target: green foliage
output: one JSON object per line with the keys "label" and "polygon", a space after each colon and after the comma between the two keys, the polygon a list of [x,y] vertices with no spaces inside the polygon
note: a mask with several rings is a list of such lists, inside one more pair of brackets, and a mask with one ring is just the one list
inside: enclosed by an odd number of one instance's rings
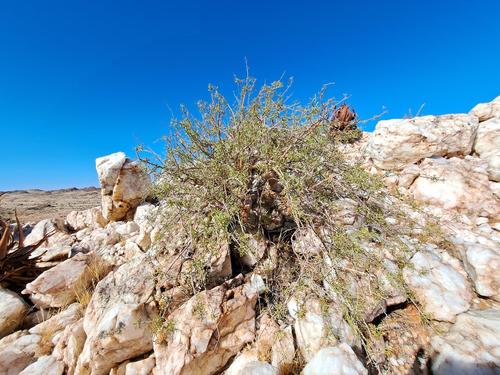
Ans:
{"label": "green foliage", "polygon": [[[322,299],[322,304],[338,304],[345,319],[362,341],[367,352],[370,332],[365,320],[367,305],[371,299],[380,300],[386,296],[375,272],[383,267],[382,257],[375,250],[382,246],[394,255],[399,267],[404,267],[407,256],[399,236],[403,233],[397,225],[387,225],[385,218],[389,215],[400,218],[395,207],[391,206],[381,180],[365,171],[363,167],[345,158],[338,146],[342,142],[351,142],[361,136],[355,125],[339,127],[334,117],[337,101],[326,98],[326,86],[306,106],[289,100],[290,85],[279,81],[264,85],[257,91],[254,79],[236,80],[239,90],[232,104],[213,86],[209,86],[210,102],[198,102],[199,116],[195,116],[182,106],[182,118],[173,120],[174,134],[167,138],[166,157],[156,164],[144,158],[152,168],[156,181],[155,194],[165,207],[164,237],[174,237],[180,226],[189,240],[193,274],[193,293],[204,288],[210,263],[223,244],[229,244],[241,257],[250,251],[248,241],[251,236],[266,238],[279,248],[277,268],[270,268],[265,303],[275,320],[285,320],[287,312],[286,301],[297,292],[313,293]],[[306,228],[313,230],[321,240],[331,263],[326,267],[323,258],[296,254],[291,250],[290,239],[294,231]],[[343,200],[354,202],[357,228],[346,229],[336,216],[343,209],[339,203]],[[361,281],[367,285],[362,294],[352,290],[352,285]],[[402,287],[404,283],[399,271],[390,281]],[[204,312],[201,305],[196,305],[194,313],[202,316]],[[332,293],[325,295],[324,281],[329,283]]]}

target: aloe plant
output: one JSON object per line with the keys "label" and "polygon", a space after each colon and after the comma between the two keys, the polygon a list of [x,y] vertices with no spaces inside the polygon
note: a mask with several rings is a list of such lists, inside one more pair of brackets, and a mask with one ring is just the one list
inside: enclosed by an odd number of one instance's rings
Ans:
{"label": "aloe plant", "polygon": [[14,291],[19,292],[24,289],[25,285],[32,281],[46,269],[46,267],[38,267],[37,262],[40,256],[34,257],[31,256],[33,251],[37,249],[41,244],[45,242],[52,233],[48,233],[36,243],[29,245],[24,245],[24,235],[21,224],[16,213],[15,213],[18,235],[18,240],[14,240],[14,233],[7,222],[0,220],[0,284]]}

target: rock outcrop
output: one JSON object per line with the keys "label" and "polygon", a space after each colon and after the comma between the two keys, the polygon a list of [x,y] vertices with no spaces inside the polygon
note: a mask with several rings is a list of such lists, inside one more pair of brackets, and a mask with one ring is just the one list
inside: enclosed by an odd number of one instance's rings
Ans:
{"label": "rock outcrop", "polygon": [[101,257],[93,253],[79,254],[60,263],[42,274],[34,281],[26,285],[25,290],[21,293],[29,295],[34,304],[42,308],[53,307],[63,307],[75,301],[80,293],[84,291],[89,287],[91,282],[104,276],[110,269],[110,265],[105,262]]}
{"label": "rock outcrop", "polygon": [[102,214],[107,221],[117,221],[125,219],[132,219],[136,207],[145,200],[149,193],[151,182],[149,177],[138,162],[129,160],[122,151],[96,159],[96,168],[98,173],[102,197]]}
{"label": "rock outcrop", "polygon": [[373,134],[368,141],[366,148],[367,156],[372,160],[376,167],[386,170],[402,170],[406,165],[415,163],[425,158],[436,156],[465,156],[471,153],[478,126],[478,118],[472,115],[458,114],[456,115],[430,116],[417,117],[410,119],[400,119],[380,121]]}
{"label": "rock outcrop", "polygon": [[500,210],[497,199],[490,188],[486,165],[482,160],[468,156],[463,159],[454,157],[450,159],[440,158],[424,159],[419,166],[419,174],[409,189],[414,199],[424,204],[448,210],[464,211],[479,216],[490,217],[494,219],[500,219]]}
{"label": "rock outcrop", "polygon": [[417,252],[411,259],[411,263],[404,271],[404,276],[406,281],[417,297],[421,302],[426,313],[430,314],[434,319],[453,322],[457,314],[467,311],[470,307],[472,296],[472,291],[467,280],[465,273],[461,268],[460,263],[454,258],[447,257],[446,252],[442,255],[435,250],[429,249],[430,250]]}
{"label": "rock outcrop", "polygon": [[[474,145],[474,151],[482,160],[486,161],[488,166],[487,169],[490,180],[498,182],[500,179],[500,113],[497,113],[497,117],[488,120],[480,123]],[[500,100],[499,105],[500,107]]]}
{"label": "rock outcrop", "polygon": [[122,362],[148,352],[153,348],[153,340],[148,324],[156,313],[155,305],[148,302],[154,289],[154,282],[153,278],[154,268],[152,264],[145,255],[134,258],[131,262],[122,266],[99,282],[84,315],[83,326],[86,336],[86,340],[76,368],[76,372],[85,371],[94,375],[106,374],[115,366]]}
{"label": "rock outcrop", "polygon": [[[233,238],[223,236],[209,251],[197,251],[202,242],[187,223],[176,221],[175,211],[165,202],[145,203],[152,183],[139,164],[119,152],[95,160],[102,193],[102,206],[69,213],[65,220],[41,220],[24,240],[31,245],[50,233],[47,241],[31,255],[45,272],[24,287],[25,300],[0,285],[0,375],[62,374],[115,375],[296,374],[310,375],[387,373],[392,374],[426,374],[430,365],[434,374],[497,374],[500,370],[500,165],[500,96],[492,102],[480,104],[467,114],[416,117],[412,119],[380,121],[373,134],[365,133],[358,141],[338,147],[353,162],[361,162],[353,178],[367,179],[370,173],[381,177],[383,208],[377,217],[361,221],[360,211],[375,198],[368,194],[337,198],[330,220],[346,231],[327,230],[319,223],[310,229],[287,227],[287,233],[279,233],[276,225],[267,225],[265,234],[245,233],[245,251],[239,253]],[[384,227],[398,233],[394,242],[384,237]],[[175,229],[165,236],[163,224],[172,221]],[[306,264],[313,277],[304,278],[302,264]],[[285,279],[280,291],[272,277]],[[283,234],[287,238],[286,246],[275,239]],[[253,199],[250,208],[257,208],[259,199]],[[349,257],[335,257],[344,250]]]}
{"label": "rock outcrop", "polygon": [[436,375],[447,374],[498,374],[500,366],[500,311],[497,309],[487,309],[485,310],[472,310],[458,316],[457,321],[451,328],[449,332],[442,336],[436,336],[432,338],[431,344],[438,354],[433,362],[432,370]]}

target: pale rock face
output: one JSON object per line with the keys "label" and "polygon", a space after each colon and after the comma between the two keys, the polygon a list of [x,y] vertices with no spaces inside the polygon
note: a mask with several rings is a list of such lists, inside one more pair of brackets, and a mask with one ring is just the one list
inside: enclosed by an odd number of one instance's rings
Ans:
{"label": "pale rock face", "polygon": [[[480,123],[474,145],[474,152],[478,154],[481,159],[485,160],[488,164],[488,169],[487,169],[490,180],[496,181],[500,181],[500,116]],[[497,105],[500,107],[500,100]]]}
{"label": "pale rock face", "polygon": [[122,152],[119,152],[104,156],[96,159],[96,168],[101,188],[105,190],[106,195],[111,194],[115,183],[126,160],[126,155]]}
{"label": "pale rock face", "polygon": [[480,122],[486,121],[492,118],[500,118],[500,95],[492,101],[487,103],[481,103],[477,105],[468,113],[477,117]]}
{"label": "pale rock face", "polygon": [[492,298],[500,302],[500,275],[498,271],[500,268],[500,238],[494,239],[478,236],[469,231],[463,231],[454,235],[452,240],[458,247],[461,253],[464,265],[469,277],[473,280],[476,292],[482,296]]}
{"label": "pale rock face", "polygon": [[78,358],[83,348],[86,337],[83,327],[83,318],[78,321],[70,325],[66,326],[59,340],[54,349],[52,356],[65,365],[67,375],[71,375],[75,374],[75,370]]}
{"label": "pale rock face", "polygon": [[20,371],[19,375],[62,375],[64,371],[64,364],[58,361],[52,356],[46,355],[38,358],[38,360],[27,367],[21,372]]}
{"label": "pale rock face", "polygon": [[147,197],[151,183],[149,176],[142,170],[140,164],[127,158],[124,153],[120,152],[96,159],[96,167],[101,187],[102,199],[102,209],[104,218],[109,221],[117,221],[125,219],[131,219],[135,209]]}
{"label": "pale rock face", "polygon": [[39,335],[30,334],[26,331],[18,331],[8,336],[7,336],[0,340],[0,375],[17,375],[25,368],[36,360],[35,353],[38,349],[38,344],[41,340]]}
{"label": "pale rock face", "polygon": [[44,335],[48,332],[52,333],[53,337],[64,330],[67,326],[77,322],[82,317],[83,313],[81,304],[75,303],[69,305],[66,309],[47,320],[39,324],[27,331],[31,334]]}
{"label": "pale rock face", "polygon": [[107,273],[110,269],[109,265],[104,262],[99,256],[93,253],[88,254],[78,254],[71,258],[64,261],[44,272],[36,279],[32,282],[26,285],[26,289],[21,292],[24,294],[29,294],[33,303],[40,307],[62,307],[76,300],[75,286],[85,289],[91,280],[91,275],[99,268],[99,274]]}
{"label": "pale rock face", "polygon": [[39,356],[51,351],[59,334],[66,326],[74,323],[81,317],[82,313],[81,306],[77,304],[72,304],[67,309],[60,313],[41,323],[27,331],[18,331],[0,340],[0,375],[17,375],[29,365],[35,362]]}
{"label": "pale rock face", "polygon": [[368,373],[351,348],[347,344],[343,343],[335,346],[324,348],[318,351],[305,367],[303,371],[303,375],[367,375]]}
{"label": "pale rock face", "polygon": [[439,375],[468,375],[472,374],[481,375],[491,375],[498,374],[500,370],[500,311],[497,309],[489,309],[485,310],[473,310],[459,315],[456,322],[446,334],[442,336],[434,336],[431,340],[431,345],[438,354],[434,357],[432,369],[434,374]]}
{"label": "pale rock face", "polygon": [[444,321],[454,322],[456,315],[469,309],[472,298],[472,292],[463,271],[459,272],[454,268],[461,266],[456,262],[452,263],[442,256],[435,250],[430,249],[417,252],[411,259],[412,267],[406,267],[403,272],[404,279],[415,294],[417,298],[422,304],[425,312],[430,314],[434,319]]}
{"label": "pale rock face", "polygon": [[425,158],[436,156],[449,156],[470,155],[479,121],[475,116],[463,114],[453,114],[455,115],[431,116],[418,117],[411,119],[399,119],[379,121],[373,134],[368,141],[366,148],[366,154],[373,162],[377,168],[395,170],[400,170],[409,164],[415,163]]}
{"label": "pale rock face", "polygon": [[28,310],[28,307],[24,301],[15,293],[0,286],[0,339],[14,331],[22,322]]}
{"label": "pale rock face", "polygon": [[420,175],[409,189],[415,200],[428,205],[435,206],[444,210],[457,210],[484,217],[496,218],[500,217],[500,200],[491,192],[485,163],[479,159],[470,157],[463,159],[456,158],[446,159],[442,158],[432,159],[425,159],[420,166]]}
{"label": "pale rock face", "polygon": [[85,228],[104,227],[106,226],[107,222],[102,215],[101,209],[98,206],[93,208],[81,211],[73,211],[68,214],[66,218],[66,224],[71,230],[75,231],[79,231]]}
{"label": "pale rock face", "polygon": [[[55,234],[63,228],[63,223],[57,220],[53,219],[46,219],[37,223],[32,230],[28,236],[26,236],[24,243],[26,245],[32,245],[40,241],[46,234],[51,233],[55,233]],[[48,245],[55,243],[56,236],[53,235],[44,243]]]}
{"label": "pale rock face", "polygon": [[347,342],[351,344],[356,344],[356,339],[352,330],[342,317],[342,313],[330,306],[327,313],[323,312],[319,301],[314,297],[305,298],[292,298],[288,303],[289,314],[295,319],[294,329],[298,348],[306,361],[310,360],[321,348],[337,343],[337,336],[343,342]]}
{"label": "pale rock face", "polygon": [[40,256],[40,262],[46,262],[57,261],[68,258],[68,257],[71,252],[72,246],[70,245],[55,245],[47,248],[45,247],[39,247],[31,254],[30,258],[35,258],[36,256]]}
{"label": "pale rock face", "polygon": [[200,292],[178,308],[167,318],[174,323],[174,329],[168,338],[166,343],[155,342],[154,349],[156,360],[155,375],[178,375],[213,374],[223,369],[228,360],[241,350],[244,345],[252,341],[255,336],[255,306],[257,295],[252,287],[246,289],[246,285],[231,287],[234,283],[240,282],[240,279],[233,279],[211,290]]}
{"label": "pale rock face", "polygon": [[93,375],[105,374],[118,364],[129,359],[148,352],[152,349],[152,336],[147,324],[156,314],[155,307],[148,301],[154,289],[154,282],[153,277],[154,267],[149,258],[144,255],[135,258],[109,274],[98,283],[84,316],[83,326],[87,337],[75,371],[86,371]]}

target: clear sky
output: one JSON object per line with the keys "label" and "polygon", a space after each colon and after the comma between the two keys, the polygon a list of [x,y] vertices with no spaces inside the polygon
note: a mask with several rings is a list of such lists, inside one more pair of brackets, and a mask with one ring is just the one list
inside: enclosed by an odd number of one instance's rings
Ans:
{"label": "clear sky", "polygon": [[247,58],[252,73],[260,82],[271,81],[284,74],[295,77],[294,95],[298,100],[308,100],[325,82],[336,82],[331,94],[340,97],[344,92],[352,95],[351,102],[362,117],[368,118],[380,112],[384,105],[389,111],[385,118],[400,117],[425,103],[423,114],[437,114],[468,111],[474,104],[490,100],[500,94],[500,1],[426,1],[256,1],[176,1],[2,0],[0,5],[0,141],[2,156],[0,167],[0,190],[35,188],[45,189],[97,185],[94,161],[95,157],[121,150],[132,156],[138,143],[152,144],[167,131],[171,115],[182,102],[192,107],[197,99],[206,97],[207,84],[212,83],[231,93],[234,74],[243,75]]}

